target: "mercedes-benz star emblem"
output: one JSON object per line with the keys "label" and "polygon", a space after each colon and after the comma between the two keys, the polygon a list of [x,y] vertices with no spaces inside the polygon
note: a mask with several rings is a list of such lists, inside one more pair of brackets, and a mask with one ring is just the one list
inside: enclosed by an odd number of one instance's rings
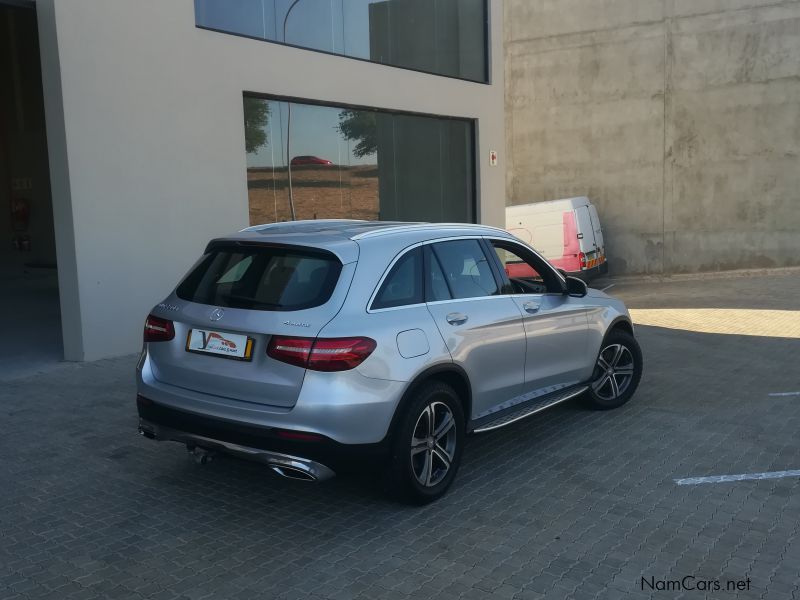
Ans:
{"label": "mercedes-benz star emblem", "polygon": [[209,319],[212,321],[219,321],[224,315],[224,310],[220,308],[215,308],[210,314]]}

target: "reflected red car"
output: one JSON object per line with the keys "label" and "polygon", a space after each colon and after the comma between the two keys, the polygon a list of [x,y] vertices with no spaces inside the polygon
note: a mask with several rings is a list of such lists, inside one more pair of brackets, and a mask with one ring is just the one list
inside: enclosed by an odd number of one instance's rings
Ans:
{"label": "reflected red car", "polygon": [[294,156],[291,161],[291,166],[315,165],[332,166],[333,162],[329,160],[314,156]]}

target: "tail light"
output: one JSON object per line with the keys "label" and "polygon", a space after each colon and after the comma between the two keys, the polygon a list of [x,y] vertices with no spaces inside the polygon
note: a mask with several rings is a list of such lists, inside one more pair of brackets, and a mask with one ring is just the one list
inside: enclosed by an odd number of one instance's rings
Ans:
{"label": "tail light", "polygon": [[585,269],[587,266],[587,261],[586,254],[580,251],[579,255],[580,267],[581,269]]}
{"label": "tail light", "polygon": [[314,340],[313,338],[286,337],[278,336],[272,336],[267,348],[267,355],[274,359],[290,364],[301,367],[306,367]]}
{"label": "tail light", "polygon": [[175,334],[173,322],[169,320],[158,317],[151,314],[147,318],[144,327],[144,342],[154,342],[169,341],[173,339]]}
{"label": "tail light", "polygon": [[289,364],[314,370],[328,372],[350,370],[362,363],[374,350],[376,346],[376,342],[370,338],[364,337],[332,338],[308,338],[277,336],[272,336],[268,345],[267,354],[272,358]]}

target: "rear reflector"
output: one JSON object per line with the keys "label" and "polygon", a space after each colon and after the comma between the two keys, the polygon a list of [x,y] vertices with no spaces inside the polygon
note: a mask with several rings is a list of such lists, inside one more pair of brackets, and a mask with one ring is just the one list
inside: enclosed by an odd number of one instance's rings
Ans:
{"label": "rear reflector", "polygon": [[580,268],[582,269],[586,269],[587,267],[587,258],[585,253],[581,252],[579,254]]}
{"label": "rear reflector", "polygon": [[267,348],[267,355],[274,359],[297,366],[319,371],[333,372],[353,369],[360,364],[374,351],[376,344],[371,338],[363,337],[341,338],[306,338],[279,336],[272,336]]}
{"label": "rear reflector", "polygon": [[149,315],[146,320],[144,327],[144,342],[155,342],[168,341],[173,339],[175,334],[173,322],[169,320],[160,318],[153,315]]}
{"label": "rear reflector", "polygon": [[297,441],[302,441],[315,442],[325,440],[324,436],[316,433],[292,430],[286,430],[280,429],[275,431],[276,436],[283,439]]}

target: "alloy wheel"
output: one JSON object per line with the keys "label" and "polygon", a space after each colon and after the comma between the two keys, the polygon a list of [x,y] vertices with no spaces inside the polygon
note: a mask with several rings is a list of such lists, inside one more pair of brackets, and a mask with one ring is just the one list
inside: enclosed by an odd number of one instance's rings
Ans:
{"label": "alloy wheel", "polygon": [[426,487],[433,487],[442,481],[450,470],[455,453],[457,439],[455,421],[452,411],[444,402],[434,401],[427,405],[422,411],[418,418],[413,431],[411,442],[411,466],[415,477],[420,484]]}
{"label": "alloy wheel", "polygon": [[599,355],[595,369],[595,376],[591,386],[595,395],[603,400],[615,400],[624,394],[633,380],[635,367],[633,356],[630,350],[622,344],[611,344],[603,349]]}

